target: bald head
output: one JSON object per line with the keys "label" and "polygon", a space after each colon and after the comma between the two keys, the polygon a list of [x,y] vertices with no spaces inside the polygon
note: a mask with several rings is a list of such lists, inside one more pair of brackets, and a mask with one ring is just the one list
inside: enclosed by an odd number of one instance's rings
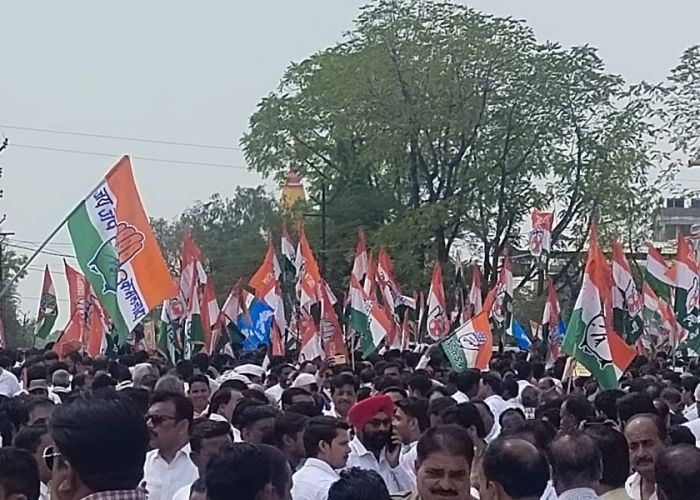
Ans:
{"label": "bald head", "polygon": [[700,500],[700,449],[690,445],[678,445],[664,450],[657,456],[655,467],[655,473],[658,489],[666,500]]}
{"label": "bald head", "polygon": [[485,453],[483,461],[483,469],[486,480],[486,489],[501,487],[509,497],[515,500],[541,497],[549,479],[549,468],[545,455],[529,442],[519,438],[501,438],[490,444]]}
{"label": "bald head", "polygon": [[600,451],[591,438],[583,434],[578,433],[561,436],[554,440],[550,448],[550,462],[552,470],[552,479],[558,495],[575,488],[588,488],[595,489],[598,485],[602,475],[602,463]]}

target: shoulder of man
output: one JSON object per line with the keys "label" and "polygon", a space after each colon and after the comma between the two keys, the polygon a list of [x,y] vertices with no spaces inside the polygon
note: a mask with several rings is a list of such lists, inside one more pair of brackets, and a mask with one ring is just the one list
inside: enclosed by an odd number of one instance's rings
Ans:
{"label": "shoulder of man", "polygon": [[420,500],[420,498],[418,494],[418,492],[412,492],[408,491],[410,492],[405,492],[391,495],[392,500]]}

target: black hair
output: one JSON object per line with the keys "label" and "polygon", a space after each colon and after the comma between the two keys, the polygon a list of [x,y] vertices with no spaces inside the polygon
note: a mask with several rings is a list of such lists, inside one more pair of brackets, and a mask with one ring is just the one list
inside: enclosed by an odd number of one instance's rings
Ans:
{"label": "black hair", "polygon": [[157,391],[151,396],[150,403],[151,406],[158,403],[165,403],[169,402],[173,404],[175,408],[175,415],[178,420],[187,420],[191,426],[194,415],[194,409],[191,400],[184,395],[178,392],[164,391]]}
{"label": "black hair", "polygon": [[206,492],[206,484],[203,477],[202,479],[201,477],[196,480],[195,480],[190,489],[190,496],[194,493],[200,493],[205,494]]}
{"label": "black hair", "polygon": [[547,450],[556,436],[557,430],[552,424],[547,421],[536,419],[529,419],[519,423],[511,429],[502,429],[500,437],[517,437],[530,442],[540,450]]}
{"label": "black hair", "polygon": [[358,402],[365,400],[363,399],[368,399],[372,394],[372,389],[369,387],[362,387],[357,391],[356,400]]}
{"label": "black hair", "polygon": [[113,377],[106,373],[98,373],[94,378],[91,386],[91,390],[94,391],[107,388],[114,389],[117,385],[117,381]]}
{"label": "black hair", "polygon": [[693,394],[697,387],[700,382],[700,378],[694,375],[687,376],[681,377],[681,386],[684,391],[687,391]]}
{"label": "black hair", "polygon": [[563,488],[570,489],[583,482],[588,484],[597,482],[601,479],[602,470],[601,453],[591,438],[581,432],[567,435],[561,435],[555,439],[549,449],[549,459],[551,467],[551,476],[555,483],[561,484]]}
{"label": "black hair", "polygon": [[595,409],[605,417],[606,419],[617,420],[617,401],[626,394],[621,389],[612,389],[610,390],[606,390],[601,392],[595,397],[594,402]]}
{"label": "black hair", "polygon": [[421,433],[430,427],[430,421],[428,415],[428,404],[427,400],[414,398],[407,398],[397,402],[396,407],[402,410],[408,417],[416,419]]}
{"label": "black hair", "polygon": [[38,408],[45,407],[55,409],[56,406],[55,403],[46,397],[38,396],[29,396],[29,398],[25,400],[26,406],[26,419],[23,423],[28,423],[30,419],[32,412]]}
{"label": "black hair", "polygon": [[466,430],[462,427],[458,425],[449,424],[435,427],[429,429],[423,434],[418,442],[416,450],[418,460],[422,462],[426,460],[430,454],[442,451],[447,453],[465,458],[471,467],[474,457],[474,445],[472,440]]}
{"label": "black hair", "polygon": [[653,400],[647,393],[633,392],[622,397],[617,400],[617,415],[621,423],[625,423],[630,420],[633,416],[640,414],[656,413],[656,409],[654,405]]}
{"label": "black hair", "polygon": [[389,393],[396,393],[401,395],[404,399],[408,397],[408,395],[407,391],[403,388],[395,385],[391,385],[391,386],[384,388],[380,391],[383,395],[387,395]]}
{"label": "black hair", "polygon": [[678,445],[663,450],[657,457],[655,461],[655,472],[657,488],[661,490],[667,500],[700,500],[700,475],[698,471],[700,467],[700,450],[694,446],[688,445]]}
{"label": "black hair", "polygon": [[197,453],[201,451],[202,442],[207,439],[211,439],[228,435],[233,439],[231,427],[227,422],[213,420],[205,418],[201,418],[194,421],[190,430],[190,438],[189,442],[192,451]]}
{"label": "black hair", "polygon": [[503,410],[499,416],[498,422],[501,427],[505,427],[503,425],[503,421],[504,417],[510,413],[514,413],[522,417],[523,421],[527,419],[524,412],[521,408],[517,407],[510,407]]}
{"label": "black hair", "polygon": [[198,368],[202,373],[206,372],[209,366],[209,356],[204,352],[198,352],[192,356],[191,360],[194,367]]}
{"label": "black hair", "polygon": [[407,382],[407,387],[412,391],[418,394],[422,397],[427,398],[429,393],[433,387],[432,381],[426,371],[418,370],[410,375]]}
{"label": "black hair", "polygon": [[272,444],[282,449],[284,445],[284,436],[293,436],[301,432],[305,429],[309,419],[307,416],[290,412],[285,412],[277,415],[274,427],[274,439],[264,441]]}
{"label": "black hair", "polygon": [[346,422],[340,419],[331,417],[317,417],[309,420],[307,424],[304,436],[304,447],[307,458],[316,458],[318,454],[320,442],[324,442],[330,445],[337,436],[338,431],[347,431],[350,427]]}
{"label": "black hair", "polygon": [[532,366],[529,362],[522,360],[517,361],[515,365],[516,375],[519,380],[524,380],[526,381],[530,379],[532,375]]}
{"label": "black hair", "polygon": [[179,378],[184,381],[188,380],[192,377],[194,372],[194,368],[193,364],[191,360],[181,360],[176,363],[175,369],[178,377]]}
{"label": "black hair", "polygon": [[458,404],[453,398],[449,397],[441,398],[434,399],[428,403],[428,416],[439,415],[443,413],[446,409],[454,407]]}
{"label": "black hair", "polygon": [[233,393],[233,389],[227,387],[225,388],[219,388],[212,396],[210,400],[209,409],[209,415],[213,414],[218,412],[221,407],[227,405],[230,401]]}
{"label": "black hair", "polygon": [[245,409],[240,415],[237,422],[241,431],[250,427],[259,421],[272,418],[273,420],[279,414],[278,410],[268,405],[261,405],[259,406],[251,406]]}
{"label": "black hair", "polygon": [[385,482],[377,472],[370,470],[362,469],[355,467],[345,470],[340,473],[340,478],[332,484],[329,490],[327,500],[390,500],[391,498]]}
{"label": "black hair", "polygon": [[478,437],[483,439],[486,435],[485,426],[477,407],[473,403],[465,402],[452,407],[449,407],[441,413],[441,419],[444,424],[455,424],[467,429],[474,426]]}
{"label": "black hair", "polygon": [[575,417],[578,422],[581,422],[595,417],[595,411],[592,405],[585,396],[578,394],[574,394],[567,396],[564,402],[565,408],[568,413]]}
{"label": "black hair", "polygon": [[246,443],[234,443],[227,446],[211,459],[206,466],[205,477],[207,496],[208,500],[254,500],[271,481],[272,473],[272,464],[265,454],[257,447]]}
{"label": "black hair", "polygon": [[495,482],[501,485],[503,489],[510,498],[540,498],[543,494],[549,480],[549,466],[544,451],[537,448],[527,441],[516,438],[499,438],[488,446],[483,457],[483,472],[486,480]]}
{"label": "black hair", "polygon": [[601,454],[602,462],[602,476],[600,481],[602,485],[608,486],[614,489],[623,488],[629,475],[630,465],[629,450],[627,441],[623,434],[615,429],[608,425],[596,425],[586,429],[584,433],[591,438],[598,448]]}
{"label": "black hair", "polygon": [[6,497],[14,495],[25,495],[28,500],[38,500],[40,493],[38,466],[32,455],[27,450],[11,447],[0,448],[0,481]]}
{"label": "black hair", "polygon": [[247,408],[252,407],[263,406],[267,406],[266,404],[256,399],[243,397],[245,398],[240,400],[233,412],[232,417],[232,423],[236,428],[240,429],[239,421],[242,414]]}
{"label": "black hair", "polygon": [[515,378],[511,377],[503,382],[502,394],[501,394],[504,399],[509,399],[517,397],[519,393],[519,386]]}
{"label": "black hair", "polygon": [[481,379],[481,374],[478,370],[468,369],[461,373],[457,374],[454,378],[454,383],[458,390],[463,393],[466,394],[472,390],[474,386],[478,384]]}
{"label": "black hair", "polygon": [[228,388],[242,392],[247,391],[248,387],[244,381],[238,380],[232,379],[234,380],[226,380],[221,384],[219,388],[222,389]]}
{"label": "black hair", "polygon": [[670,440],[672,445],[687,444],[694,446],[696,445],[696,440],[695,436],[691,430],[687,426],[681,425],[675,425],[670,428],[668,434]]}
{"label": "black hair", "polygon": [[142,387],[126,387],[120,391],[119,391],[121,395],[131,400],[138,409],[141,414],[145,416],[147,414],[149,406],[150,395],[148,390]]}
{"label": "black hair", "polygon": [[258,390],[252,389],[247,389],[242,392],[243,396],[249,398],[255,399],[265,404],[269,404],[270,402],[267,397],[264,393]]}
{"label": "black hair", "polygon": [[188,381],[188,385],[190,390],[191,390],[192,385],[199,382],[205,384],[210,390],[210,383],[209,378],[205,375],[201,373],[192,376]]}
{"label": "black hair", "polygon": [[359,383],[357,379],[352,375],[348,373],[341,373],[341,374],[334,376],[331,381],[331,385],[330,389],[332,394],[334,394],[336,390],[340,389],[346,386],[353,386],[355,394],[359,389]]}
{"label": "black hair", "polygon": [[489,386],[493,392],[497,395],[502,395],[503,389],[503,381],[492,373],[484,373],[481,378],[482,383]]}
{"label": "black hair", "polygon": [[290,485],[291,479],[289,463],[281,450],[272,445],[262,444],[257,447],[266,456],[270,463],[271,467],[271,475],[270,482],[277,491],[277,498],[285,498],[285,489]]}
{"label": "black hair", "polygon": [[36,424],[21,427],[13,441],[13,446],[17,448],[25,450],[33,454],[37,452],[42,436],[48,433],[48,428],[46,422],[34,423]]}
{"label": "black hair", "polygon": [[48,376],[48,369],[46,365],[42,363],[37,363],[27,368],[26,373],[26,378],[28,383],[34,380],[47,380]]}
{"label": "black hair", "polygon": [[132,402],[115,392],[111,393],[80,395],[57,407],[50,418],[49,430],[58,451],[74,468],[85,485],[93,491],[124,490],[135,489],[142,479],[146,453],[149,448],[149,433],[144,419]]}
{"label": "black hair", "polygon": [[291,387],[283,391],[281,398],[282,407],[285,409],[293,404],[293,399],[297,396],[312,396],[310,392],[302,388],[295,387]]}

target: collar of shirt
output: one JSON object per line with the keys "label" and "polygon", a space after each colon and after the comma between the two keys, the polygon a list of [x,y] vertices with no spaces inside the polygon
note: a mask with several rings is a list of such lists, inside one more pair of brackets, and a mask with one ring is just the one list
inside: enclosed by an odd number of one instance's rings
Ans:
{"label": "collar of shirt", "polygon": [[[637,471],[628,478],[625,484],[625,490],[632,500],[642,500],[642,495],[641,491],[642,483],[642,477]],[[657,500],[657,495],[655,491],[650,497],[649,500]]]}
{"label": "collar of shirt", "polygon": [[99,492],[86,496],[81,500],[146,500],[147,496],[145,491],[141,489],[136,489],[134,490],[120,490]]}
{"label": "collar of shirt", "polygon": [[50,495],[49,494],[50,492],[48,486],[44,482],[40,482],[40,497],[38,497],[42,500],[48,500]]}
{"label": "collar of shirt", "polygon": [[328,463],[322,460],[315,458],[307,458],[302,468],[307,469],[315,469],[321,471],[325,474],[333,476],[335,479],[339,479],[340,477],[337,471],[332,468]]}
{"label": "collar of shirt", "polygon": [[485,438],[486,443],[490,443],[493,441],[500,435],[501,429],[500,425],[498,421],[494,421],[494,423],[489,433]]}
{"label": "collar of shirt", "polygon": [[575,488],[567,491],[558,496],[558,500],[597,500],[598,496],[594,490],[589,488]]}
{"label": "collar of shirt", "polygon": [[[177,451],[171,463],[175,462],[177,460],[184,454],[188,459],[189,461],[190,457],[191,449],[189,442],[188,441],[181,449]],[[160,459],[165,460],[162,456],[159,450],[158,449],[155,456]]]}
{"label": "collar of shirt", "polygon": [[624,487],[612,490],[600,495],[600,500],[630,500],[630,498],[626,491]]}
{"label": "collar of shirt", "polygon": [[[360,440],[356,435],[350,443],[350,448],[356,452],[357,456],[370,456],[376,459],[374,453],[366,449],[366,448]],[[386,460],[385,453],[386,449],[382,449],[378,461],[381,462]]]}

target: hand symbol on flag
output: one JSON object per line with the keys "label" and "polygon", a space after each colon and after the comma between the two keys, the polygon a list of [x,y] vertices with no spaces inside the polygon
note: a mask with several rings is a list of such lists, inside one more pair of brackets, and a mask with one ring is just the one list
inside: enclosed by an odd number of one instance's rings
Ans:
{"label": "hand symbol on flag", "polygon": [[102,277],[104,283],[103,288],[103,292],[116,292],[118,283],[121,281],[119,275],[122,267],[141,251],[144,247],[145,236],[133,226],[125,222],[119,222],[114,236],[103,243],[98,249],[95,255],[89,263],[90,270]]}

